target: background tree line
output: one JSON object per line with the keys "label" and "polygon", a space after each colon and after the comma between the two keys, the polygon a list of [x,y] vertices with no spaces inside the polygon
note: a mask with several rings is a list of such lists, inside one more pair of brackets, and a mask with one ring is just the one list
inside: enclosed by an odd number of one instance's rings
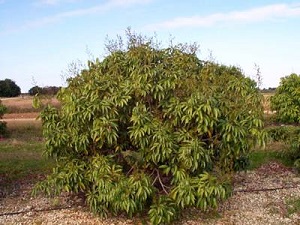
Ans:
{"label": "background tree line", "polygon": [[[16,83],[16,82],[10,79],[7,78],[3,80],[0,80],[0,97],[16,97],[20,95],[21,93],[21,89]],[[29,89],[28,94],[32,96],[37,94],[46,95],[56,95],[58,91],[59,91],[61,87],[53,86],[49,86],[41,87],[36,85]]]}
{"label": "background tree line", "polygon": [[43,87],[35,86],[33,87],[28,91],[29,95],[33,96],[34,95],[38,94],[43,95],[56,95],[58,91],[59,91],[61,87],[53,86],[49,86]]}

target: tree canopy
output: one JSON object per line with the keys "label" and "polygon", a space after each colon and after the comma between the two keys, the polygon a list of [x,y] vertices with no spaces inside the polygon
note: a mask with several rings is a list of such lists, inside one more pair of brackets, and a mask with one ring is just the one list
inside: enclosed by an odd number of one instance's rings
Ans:
{"label": "tree canopy", "polygon": [[125,212],[129,215],[148,212],[150,223],[155,224],[168,223],[179,215],[179,211],[188,207],[197,207],[203,210],[216,206],[218,201],[225,198],[230,192],[230,175],[232,171],[243,168],[251,147],[257,143],[263,143],[264,137],[262,117],[261,95],[254,81],[244,76],[239,68],[220,65],[213,62],[203,61],[197,57],[195,45],[171,45],[165,48],[156,45],[152,39],[129,33],[126,48],[111,44],[108,49],[110,53],[102,60],[88,61],[88,67],[75,77],[69,79],[68,87],[60,89],[58,96],[62,106],[59,110],[48,105],[42,112],[43,131],[46,141],[46,155],[56,157],[58,163],[52,175],[37,185],[36,190],[59,193],[63,190],[84,193],[88,204],[93,211],[107,217],[108,212],[115,214]]}
{"label": "tree canopy", "polygon": [[299,123],[300,121],[300,76],[294,73],[293,73],[288,76],[281,78],[281,80],[280,84],[276,89],[274,96],[271,97],[271,109],[276,112],[276,117],[278,121],[286,123]]}
{"label": "tree canopy", "polygon": [[6,79],[4,80],[0,80],[0,97],[15,97],[20,95],[21,94],[21,90],[19,86],[13,81],[10,79]]}

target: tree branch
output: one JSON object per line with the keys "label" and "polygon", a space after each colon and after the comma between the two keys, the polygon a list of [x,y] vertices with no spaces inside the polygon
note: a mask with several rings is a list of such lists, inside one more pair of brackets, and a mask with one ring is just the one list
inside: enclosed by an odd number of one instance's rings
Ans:
{"label": "tree branch", "polygon": [[168,191],[165,189],[167,186],[163,184],[162,180],[161,179],[160,174],[158,169],[155,169],[156,173],[157,171],[157,177],[156,175],[155,182],[158,178],[161,188],[162,186],[162,190],[166,193],[164,194],[168,194]]}

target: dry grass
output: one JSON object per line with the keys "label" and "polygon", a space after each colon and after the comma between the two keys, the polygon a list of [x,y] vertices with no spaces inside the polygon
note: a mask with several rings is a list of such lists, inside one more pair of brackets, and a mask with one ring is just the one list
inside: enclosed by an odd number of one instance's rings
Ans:
{"label": "dry grass", "polygon": [[24,181],[32,180],[38,174],[43,174],[50,171],[50,168],[53,166],[52,161],[43,156],[45,145],[42,133],[41,121],[29,119],[24,120],[20,119],[7,121],[8,136],[0,141],[0,203],[1,201],[1,195],[5,197],[5,193],[10,193],[15,183],[18,185]]}
{"label": "dry grass", "polygon": [[9,138],[12,140],[17,140],[25,142],[34,142],[38,141],[38,142],[42,140],[42,125],[40,120],[17,120],[13,121],[7,121],[7,126],[9,134]]}
{"label": "dry grass", "polygon": [[26,119],[22,120],[8,120],[7,122],[7,126],[9,130],[20,129],[21,127],[21,129],[25,127],[28,127],[41,128],[41,122],[40,120],[30,119]]}
{"label": "dry grass", "polygon": [[2,103],[8,107],[12,106],[21,107],[30,107],[32,106],[32,102],[33,98],[32,96],[18,96],[20,97],[5,98],[1,98]]}
{"label": "dry grass", "polygon": [[27,112],[25,113],[14,113],[4,114],[3,119],[7,120],[5,121],[16,119],[24,119],[22,120],[29,119],[35,119],[39,116],[39,112]]}
{"label": "dry grass", "polygon": [[[0,101],[1,99],[3,105],[5,105],[8,109],[8,113],[19,113],[38,112],[39,110],[40,109],[35,109],[32,104],[33,102],[33,97],[31,96],[19,96],[21,97],[7,98],[0,98]],[[46,97],[42,99],[42,103],[45,104],[50,104],[56,107],[59,107],[60,104],[58,100],[54,97]]]}
{"label": "dry grass", "polygon": [[275,94],[273,93],[263,93],[263,105],[264,111],[269,112],[271,112],[270,101],[271,97]]}

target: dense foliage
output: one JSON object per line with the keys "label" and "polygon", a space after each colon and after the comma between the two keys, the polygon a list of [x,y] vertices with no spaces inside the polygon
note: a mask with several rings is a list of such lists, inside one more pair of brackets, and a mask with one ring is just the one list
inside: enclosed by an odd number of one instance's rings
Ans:
{"label": "dense foliage", "polygon": [[294,73],[290,75],[282,78],[280,84],[277,88],[274,96],[271,97],[271,109],[275,111],[276,111],[276,117],[278,121],[286,123],[296,123],[300,122],[300,76]]}
{"label": "dense foliage", "polygon": [[33,87],[29,89],[28,94],[29,92],[29,95],[33,96],[38,94],[43,95],[51,95],[53,96],[57,94],[61,87],[52,86],[40,87],[36,85],[36,86]]}
{"label": "dense foliage", "polygon": [[127,48],[109,48],[110,54],[101,61],[88,62],[88,68],[69,80],[68,87],[60,90],[58,97],[62,105],[61,110],[48,106],[42,111],[43,130],[47,147],[46,154],[57,159],[57,166],[48,178],[37,186],[36,190],[59,193],[63,190],[84,193],[88,204],[93,211],[105,217],[108,212],[115,214],[125,212],[130,215],[147,211],[151,224],[162,224],[167,223],[179,216],[182,209],[195,206],[203,210],[216,206],[218,201],[225,198],[229,191],[230,180],[227,175],[234,170],[243,167],[250,149],[254,144],[263,142],[261,97],[255,82],[245,77],[239,69],[202,61],[197,58],[195,46],[180,45],[161,48],[153,44],[153,40],[129,33]]}
{"label": "dense foliage", "polygon": [[300,171],[300,128],[297,126],[279,126],[275,127],[268,127],[267,131],[271,140],[276,141],[285,142],[289,146],[281,153],[283,154],[285,158],[294,163],[295,168],[299,171]]}
{"label": "dense foliage", "polygon": [[[2,121],[0,121],[0,137],[5,136],[7,133],[6,123]],[[0,99],[0,119],[2,119],[2,118],[5,113],[7,109],[2,103]]]}
{"label": "dense foliage", "polygon": [[13,81],[10,79],[6,79],[4,80],[0,80],[0,97],[15,97],[20,95],[21,94],[21,90],[19,86]]}

